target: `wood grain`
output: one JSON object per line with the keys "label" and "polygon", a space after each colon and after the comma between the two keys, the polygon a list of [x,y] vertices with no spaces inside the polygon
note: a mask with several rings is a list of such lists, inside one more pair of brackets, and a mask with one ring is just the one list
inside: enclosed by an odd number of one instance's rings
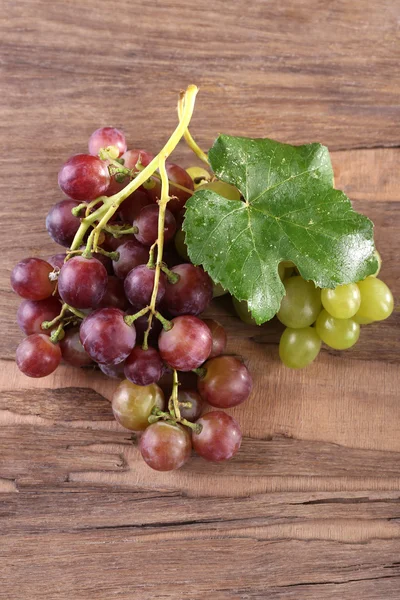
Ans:
{"label": "wood grain", "polygon": [[[153,0],[152,4],[139,2],[4,0],[1,20],[1,76],[0,133],[3,145],[0,161],[1,224],[0,321],[0,530],[0,598],[7,600],[199,599],[222,600],[397,600],[400,596],[400,394],[399,245],[400,83],[399,4],[393,0],[364,0],[325,2],[318,0],[286,0],[279,4],[256,0],[248,4],[226,0]],[[196,457],[177,473],[153,473],[143,464],[129,434],[113,421],[109,401],[116,383],[89,369],[80,371],[64,366],[45,380],[30,380],[17,372],[13,355],[21,336],[14,319],[18,301],[8,286],[12,265],[27,255],[47,256],[56,250],[44,229],[45,213],[60,196],[56,183],[58,167],[71,153],[84,151],[88,135],[97,127],[112,123],[126,130],[130,144],[156,151],[176,125],[176,93],[192,81],[201,87],[192,130],[206,149],[218,132],[273,137],[293,144],[318,140],[331,146],[336,185],[352,198],[356,209],[374,220],[377,245],[383,257],[382,277],[395,292],[397,309],[389,321],[363,328],[360,342],[349,353],[324,350],[316,363],[303,372],[290,372],[277,361],[278,322],[253,329],[238,321],[227,298],[216,300],[208,311],[229,329],[229,351],[243,355],[255,379],[255,391],[247,404],[231,411],[242,423],[245,439],[238,457],[225,465],[210,465]],[[177,150],[176,160],[186,166],[194,161],[184,145]]]}

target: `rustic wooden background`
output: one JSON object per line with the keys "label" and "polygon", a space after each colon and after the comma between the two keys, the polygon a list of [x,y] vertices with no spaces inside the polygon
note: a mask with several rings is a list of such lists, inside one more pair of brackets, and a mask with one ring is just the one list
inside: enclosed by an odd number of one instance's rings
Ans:
{"label": "rustic wooden background", "polygon": [[[230,330],[229,350],[243,354],[255,378],[255,391],[247,404],[231,412],[242,422],[245,439],[238,457],[227,465],[210,465],[196,458],[178,473],[152,473],[140,459],[127,434],[113,421],[108,400],[115,384],[98,375],[62,367],[55,375],[38,381],[19,375],[12,360],[21,335],[14,320],[18,300],[8,287],[11,266],[26,255],[47,255],[56,251],[43,226],[48,207],[61,198],[57,186],[57,168],[70,154],[84,150],[89,133],[100,125],[113,124],[124,128],[132,145],[157,151],[176,123],[175,103],[178,91],[192,81],[201,87],[192,130],[206,149],[218,132],[271,137],[294,143],[321,141],[331,148],[337,185],[352,197],[356,208],[375,220],[377,245],[384,259],[382,277],[399,296],[400,9],[399,0],[297,0],[240,2],[228,0],[155,0],[151,2],[90,0],[3,0],[1,14],[1,178],[1,243],[0,506],[0,598],[10,600],[143,600],[158,599],[381,600],[400,599],[400,443],[399,312],[387,322],[364,328],[357,348],[341,353],[324,350],[315,364],[301,373],[287,370],[277,361],[277,330],[274,324],[255,329],[238,322],[228,301],[218,300],[211,310]],[[175,155],[184,166],[194,162],[184,146]]]}

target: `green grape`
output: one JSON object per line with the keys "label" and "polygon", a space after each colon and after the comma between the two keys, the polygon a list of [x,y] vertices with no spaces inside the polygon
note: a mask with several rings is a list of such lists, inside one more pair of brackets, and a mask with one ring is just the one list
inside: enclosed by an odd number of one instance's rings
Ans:
{"label": "green grape", "polygon": [[281,337],[279,347],[279,354],[282,362],[288,367],[296,369],[305,367],[315,360],[321,348],[321,341],[314,327],[299,328],[301,329],[286,328]]}
{"label": "green grape", "polygon": [[193,166],[186,169],[186,171],[189,175],[193,181],[195,191],[199,187],[206,182],[209,182],[211,179],[211,174],[207,170],[202,167]]}
{"label": "green grape", "polygon": [[361,300],[361,295],[357,284],[353,283],[339,286],[334,289],[330,289],[326,288],[321,290],[321,298],[322,304],[329,314],[338,319],[345,319],[353,317],[357,312],[360,306]]}
{"label": "green grape", "polygon": [[178,229],[175,235],[174,242],[176,250],[180,257],[187,261],[191,260],[190,259],[188,254],[187,247],[185,241],[185,233],[182,229]]}
{"label": "green grape", "polygon": [[377,259],[378,263],[378,267],[375,273],[370,276],[371,277],[376,278],[380,272],[382,264],[382,259],[380,254],[376,249],[374,253]]}
{"label": "green grape", "polygon": [[228,291],[224,289],[220,283],[217,283],[213,282],[213,298],[222,296],[227,294],[228,292]]}
{"label": "green grape", "polygon": [[330,315],[326,310],[322,310],[316,321],[316,331],[323,342],[332,348],[339,350],[343,350],[349,348],[355,344],[358,340],[360,332],[360,326],[352,319],[338,319]]}
{"label": "green grape", "polygon": [[388,286],[380,279],[372,277],[368,277],[364,280],[357,283],[361,294],[361,302],[360,307],[357,313],[359,317],[376,321],[384,320],[389,317],[393,310],[394,304],[393,296]]}
{"label": "green grape", "polygon": [[209,189],[229,200],[240,200],[241,198],[239,190],[231,184],[221,181],[217,180],[211,182],[200,185],[197,189],[200,190],[205,190]]}
{"label": "green grape", "polygon": [[238,301],[236,298],[232,297],[233,305],[236,312],[239,318],[245,323],[251,325],[257,325],[256,321],[252,316],[250,312],[246,301]]}
{"label": "green grape", "polygon": [[306,281],[300,276],[296,276],[285,280],[284,283],[286,294],[282,300],[280,308],[277,314],[278,319],[287,327],[296,328],[302,328],[310,326],[316,319],[321,309],[321,293],[320,289],[316,288],[313,282]]}
{"label": "green grape", "polygon": [[359,315],[358,312],[352,317],[352,321],[353,320],[360,325],[368,325],[374,322],[373,320],[365,318]]}

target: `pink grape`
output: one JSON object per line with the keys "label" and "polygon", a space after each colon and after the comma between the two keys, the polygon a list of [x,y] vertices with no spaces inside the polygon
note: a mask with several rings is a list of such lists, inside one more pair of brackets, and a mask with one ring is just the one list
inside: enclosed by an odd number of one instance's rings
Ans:
{"label": "pink grape", "polygon": [[124,370],[125,376],[128,380],[137,385],[144,386],[157,382],[162,376],[164,367],[160,356],[156,349],[150,347],[146,350],[142,349],[141,346],[135,346],[126,360]]}
{"label": "pink grape", "polygon": [[192,437],[193,447],[196,453],[208,461],[217,462],[228,460],[234,456],[240,448],[242,437],[240,426],[235,419],[223,411],[212,411],[202,416],[197,422],[203,427],[200,433],[193,432]]}
{"label": "pink grape", "polygon": [[204,377],[200,377],[198,383],[198,390],[202,398],[212,406],[220,408],[229,408],[242,403],[249,397],[252,387],[252,379],[248,370],[241,360],[233,356],[218,356],[207,361],[204,366],[206,373]]}
{"label": "pink grape", "polygon": [[94,307],[97,308],[102,308],[113,307],[118,308],[121,310],[125,310],[129,307],[129,303],[125,295],[124,289],[124,285],[123,281],[115,276],[108,276],[107,286],[106,291],[99,304]]}
{"label": "pink grape", "polygon": [[92,308],[100,303],[106,291],[108,279],[106,270],[102,263],[94,258],[86,258],[82,256],[75,256],[67,261],[61,269],[58,279],[58,289],[60,296],[64,302],[78,309]]}
{"label": "pink grape", "polygon": [[[150,269],[145,265],[139,265],[130,271],[126,277],[124,283],[125,294],[130,303],[135,307],[139,309],[144,307],[150,304],[152,294],[154,285],[155,271],[154,269]],[[160,303],[165,294],[166,280],[164,273],[160,273],[157,295],[156,300],[156,306]]]}
{"label": "pink grape", "polygon": [[58,176],[58,182],[61,189],[66,195],[75,200],[84,201],[92,200],[100,196],[105,195],[110,184],[110,176],[106,163],[97,157],[85,154],[78,154],[71,157],[62,167]]}
{"label": "pink grape", "polygon": [[66,331],[63,339],[59,343],[63,360],[67,363],[73,366],[78,367],[88,366],[93,364],[92,360],[83,347],[80,340],[79,328],[77,326]]}
{"label": "pink grape", "polygon": [[195,316],[186,315],[174,318],[171,322],[173,327],[168,331],[163,330],[160,335],[159,340],[159,349],[162,359],[170,365],[174,369],[182,371],[190,371],[202,365],[208,357],[211,351],[212,345],[212,337],[208,326]]}
{"label": "pink grape", "polygon": [[51,321],[59,315],[61,308],[61,303],[54,297],[52,296],[46,299],[38,301],[24,300],[20,305],[17,312],[17,321],[19,326],[26,335],[29,335],[37,333],[43,333],[47,335],[51,335],[51,329],[43,330],[40,325],[45,321]]}
{"label": "pink grape", "polygon": [[164,303],[169,313],[173,316],[184,315],[188,314],[197,315],[204,311],[212,300],[213,292],[213,286],[212,281],[208,275],[201,267],[197,267],[188,263],[186,263],[175,266],[170,270],[180,276],[177,283],[171,283],[167,282],[164,299]]}
{"label": "pink grape", "polygon": [[124,320],[124,314],[121,310],[114,308],[104,308],[96,310],[88,315],[83,321],[80,328],[80,339],[84,348],[91,358],[98,363],[115,365],[126,359],[135,345],[136,337],[135,327],[127,325]]}
{"label": "pink grape", "polygon": [[195,421],[200,417],[203,407],[203,401],[201,397],[195,390],[185,389],[179,389],[178,394],[178,399],[179,403],[190,403],[191,407],[180,406],[181,417],[191,422]]}
{"label": "pink grape", "polygon": [[19,369],[26,375],[30,377],[37,378],[46,376],[54,372],[60,363],[61,359],[61,351],[58,345],[51,342],[49,336],[42,333],[36,333],[25,338],[19,345],[16,352],[16,362]]}
{"label": "pink grape", "polygon": [[119,259],[113,261],[113,267],[115,275],[123,280],[133,268],[148,262],[149,252],[147,248],[146,248],[135,239],[127,241],[118,247]]}
{"label": "pink grape", "polygon": [[14,268],[11,274],[11,284],[12,288],[17,294],[23,298],[36,301],[45,299],[52,295],[56,285],[56,281],[50,281],[49,274],[53,271],[53,267],[47,262],[39,258],[27,258],[20,261]]}
{"label": "pink grape", "polygon": [[209,358],[214,358],[214,357],[222,355],[225,350],[227,342],[227,336],[225,331],[222,325],[218,322],[212,319],[203,319],[204,323],[208,326],[211,332],[212,336],[212,349]]}
{"label": "pink grape", "polygon": [[[133,225],[137,227],[139,231],[135,235],[136,239],[145,246],[150,246],[158,239],[158,229],[159,207],[153,204],[144,207],[140,212],[133,222]],[[172,213],[167,208],[165,212],[164,231],[164,242],[167,243],[173,238],[176,230],[176,222]]]}
{"label": "pink grape", "polygon": [[126,152],[127,147],[125,137],[123,132],[113,127],[103,127],[94,131],[89,138],[88,148],[91,155],[97,156],[101,149],[113,146],[117,148],[120,156]]}
{"label": "pink grape", "polygon": [[142,456],[146,463],[153,469],[159,471],[171,471],[179,468],[189,460],[192,446],[189,433],[181,426],[159,421],[149,426],[142,435],[139,444],[139,448]]}
{"label": "pink grape", "polygon": [[70,247],[81,223],[80,218],[73,215],[71,210],[80,204],[78,200],[66,199],[59,202],[52,207],[49,212],[46,219],[46,228],[51,238],[60,245],[68,248]]}

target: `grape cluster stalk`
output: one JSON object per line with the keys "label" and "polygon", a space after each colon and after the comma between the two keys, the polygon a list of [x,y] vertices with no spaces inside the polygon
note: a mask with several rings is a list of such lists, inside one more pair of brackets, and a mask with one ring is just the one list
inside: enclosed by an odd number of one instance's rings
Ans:
{"label": "grape cluster stalk", "polygon": [[[16,361],[20,370],[29,377],[43,377],[53,373],[62,360],[72,366],[88,368],[96,366],[107,376],[121,380],[112,397],[112,410],[116,420],[125,428],[139,434],[139,449],[144,460],[153,469],[163,471],[178,469],[189,460],[193,450],[206,460],[218,462],[232,458],[239,449],[242,437],[239,423],[223,410],[242,403],[250,396],[252,385],[251,375],[240,357],[224,355],[227,339],[224,329],[216,320],[199,318],[218,291],[205,271],[189,262],[182,225],[186,201],[198,187],[213,186],[227,198],[240,200],[239,190],[219,181],[206,168],[192,167],[186,171],[167,159],[183,137],[196,155],[208,166],[207,156],[193,139],[188,129],[198,89],[190,85],[178,101],[179,123],[162,150],[155,157],[143,149],[128,149],[124,133],[113,127],[102,127],[89,136],[89,154],[77,154],[68,159],[59,172],[58,183],[66,197],[50,209],[45,225],[52,239],[65,249],[46,259],[28,258],[16,264],[11,275],[11,287],[23,300],[18,310],[18,324],[27,336],[17,348]],[[191,382],[184,386],[179,382],[185,373]],[[164,395],[166,384],[171,391],[167,401]],[[215,409],[204,414],[206,403]]]}

